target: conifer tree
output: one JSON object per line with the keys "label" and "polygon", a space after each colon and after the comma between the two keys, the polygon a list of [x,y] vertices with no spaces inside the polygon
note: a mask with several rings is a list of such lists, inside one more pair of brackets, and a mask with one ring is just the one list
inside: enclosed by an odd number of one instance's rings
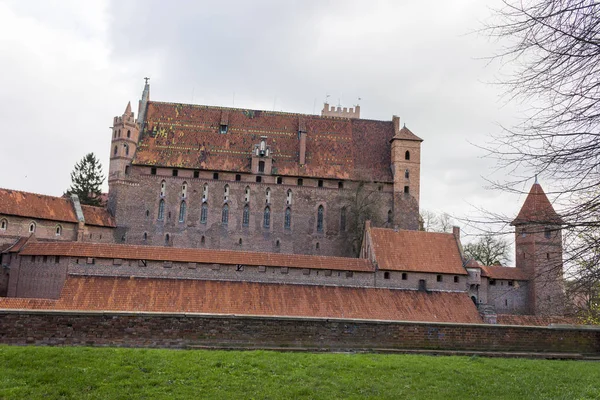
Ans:
{"label": "conifer tree", "polygon": [[72,182],[70,187],[67,191],[67,195],[76,194],[82,204],[97,206],[101,206],[101,186],[104,180],[102,167],[99,161],[93,153],[89,153],[84,157],[75,165],[74,169],[71,173],[71,178]]}

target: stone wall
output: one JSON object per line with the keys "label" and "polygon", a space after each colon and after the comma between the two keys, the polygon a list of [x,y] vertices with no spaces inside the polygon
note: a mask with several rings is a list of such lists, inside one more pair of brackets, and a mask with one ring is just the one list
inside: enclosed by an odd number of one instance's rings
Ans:
{"label": "stone wall", "polygon": [[54,299],[58,298],[62,289],[66,279],[69,261],[69,257],[49,256],[13,256],[10,266],[10,276],[8,284],[8,297],[41,298]]}
{"label": "stone wall", "polygon": [[534,352],[600,354],[600,329],[588,329],[573,327],[535,327],[374,321],[338,319],[252,317],[187,314],[62,312],[56,311],[17,311],[1,310],[0,315],[0,343],[15,345],[73,345],[184,348],[190,346],[203,346],[257,348],[281,347],[288,348],[307,348],[337,350],[368,349],[418,349],[514,352]]}
{"label": "stone wall", "polygon": [[[12,244],[21,237],[26,237],[30,236],[29,227],[32,222],[36,224],[34,233],[36,238],[43,239],[74,241],[77,239],[77,224],[66,222],[60,222],[35,218],[26,218],[14,216],[0,215],[0,219],[6,219],[8,227],[4,230],[0,229],[0,245],[5,244]],[[60,227],[60,235],[56,233],[57,227]]]}
{"label": "stone wall", "polygon": [[527,302],[528,293],[527,282],[523,281],[495,280],[493,285],[490,284],[490,280],[487,278],[483,278],[483,284],[487,289],[487,295],[488,303],[494,306],[497,313],[508,314],[524,314],[528,312],[529,308]]}
{"label": "stone wall", "polygon": [[[360,240],[354,240],[357,235],[353,231],[357,197],[364,200],[373,211],[372,218],[374,226],[392,227],[398,224],[400,228],[417,229],[418,203],[407,198],[399,215],[394,208],[393,183],[366,183],[361,186],[358,182],[306,178],[302,178],[302,186],[298,182],[298,178],[208,171],[197,171],[198,177],[194,177],[195,170],[177,170],[177,177],[173,176],[173,169],[159,168],[154,171],[149,167],[133,166],[128,180],[111,183],[109,206],[114,213],[119,227],[116,232],[117,242],[125,236],[125,243],[197,248],[207,248],[337,256],[355,256],[360,246]],[[208,207],[208,218],[204,224],[201,220],[201,210],[205,183],[209,189],[206,203]],[[321,204],[324,208],[323,230],[317,230],[317,219],[318,209]],[[246,203],[250,207],[250,217],[248,225],[244,226],[242,216]],[[222,223],[222,210],[226,203],[228,208],[229,218],[227,225]],[[291,225],[289,229],[285,227],[285,211],[289,206],[291,213]],[[264,212],[268,205],[270,212],[270,227],[264,227]],[[186,204],[185,218],[180,222],[180,209],[183,199]],[[164,216],[159,220],[159,201],[164,200]],[[287,204],[288,189],[292,192],[291,204]],[[346,208],[345,225],[342,221],[342,207]],[[166,186],[161,197],[161,183],[164,179]],[[229,186],[229,196],[225,199],[225,185]],[[246,202],[246,187],[250,190],[249,201]],[[270,199],[267,203],[266,189],[270,189]],[[182,192],[184,182],[187,187],[185,197]],[[388,212],[394,218],[388,223]],[[358,229],[358,237],[362,232],[361,225]]]}

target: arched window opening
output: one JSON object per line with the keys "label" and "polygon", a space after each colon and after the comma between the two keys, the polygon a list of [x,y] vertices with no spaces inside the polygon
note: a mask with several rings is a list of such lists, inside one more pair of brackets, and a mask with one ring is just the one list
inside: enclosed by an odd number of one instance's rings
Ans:
{"label": "arched window opening", "polygon": [[228,224],[229,214],[229,207],[226,203],[223,207],[222,212],[222,223],[223,225],[227,225]]}
{"label": "arched window opening", "polygon": [[202,201],[205,202],[208,200],[208,185],[206,182],[203,186],[203,190]]}
{"label": "arched window opening", "polygon": [[291,230],[291,210],[288,206],[285,211],[284,228],[289,230],[290,228]]}
{"label": "arched window opening", "polygon": [[201,239],[201,244],[205,244],[205,236],[202,236]]}
{"label": "arched window opening", "polygon": [[405,160],[410,160],[410,152],[407,150],[405,153]]}
{"label": "arched window opening", "polygon": [[245,189],[245,194],[244,201],[247,203],[249,203],[250,197],[250,187],[247,186]]}
{"label": "arched window opening", "polygon": [[145,212],[146,217],[149,217],[150,213],[149,210],[146,210],[146,214]]}
{"label": "arched window opening", "polygon": [[117,137],[117,132],[118,131],[114,130],[113,139]]}
{"label": "arched window opening", "polygon": [[238,244],[241,246],[243,243],[243,242],[242,238],[239,238]]}
{"label": "arched window opening", "polygon": [[340,230],[345,232],[347,223],[347,219],[346,215],[347,211],[346,207],[342,207],[340,217]]}
{"label": "arched window opening", "polygon": [[288,189],[286,197],[286,203],[287,205],[291,205],[292,203],[292,190],[290,189]]}
{"label": "arched window opening", "polygon": [[280,241],[278,238],[276,241],[276,244],[275,244],[278,249],[280,246]]}
{"label": "arched window opening", "polygon": [[147,241],[147,236],[148,238],[147,232],[144,232],[143,236],[143,240],[146,241]]}
{"label": "arched window opening", "polygon": [[201,214],[200,221],[202,224],[206,224],[207,222],[208,211],[208,207],[207,203],[203,203],[201,207]]}
{"label": "arched window opening", "polygon": [[170,243],[170,235],[167,233],[165,236],[165,245],[169,245]]}
{"label": "arched window opening", "polygon": [[321,204],[318,208],[317,217],[317,232],[323,232],[323,222],[324,212],[324,208]]}
{"label": "arched window opening", "polygon": [[270,209],[267,205],[267,207],[265,207],[264,213],[263,224],[264,228],[270,228]]}
{"label": "arched window opening", "polygon": [[225,185],[224,190],[224,202],[230,201],[229,200],[229,193],[230,195],[229,185]]}
{"label": "arched window opening", "polygon": [[250,212],[249,206],[246,204],[243,209],[243,217],[242,224],[244,227],[248,227],[249,226]]}
{"label": "arched window opening", "polygon": [[118,152],[118,146],[115,146],[114,149],[113,155],[116,156]]}
{"label": "arched window opening", "polygon": [[187,194],[187,189],[188,187],[187,182],[184,182],[182,185],[181,196],[182,198],[186,198]]}
{"label": "arched window opening", "polygon": [[62,227],[61,225],[57,225],[55,229],[55,235],[57,236],[61,236],[62,232]]}
{"label": "arched window opening", "polygon": [[0,219],[0,230],[6,231],[7,230],[8,222],[6,219],[2,219],[1,221]]}
{"label": "arched window opening", "polygon": [[121,131],[119,128],[118,133],[118,137],[121,137]]}
{"label": "arched window opening", "polygon": [[163,199],[162,198],[159,202],[158,213],[158,220],[163,220],[164,218],[164,207],[165,203]]}
{"label": "arched window opening", "polygon": [[409,173],[410,175],[409,170],[410,169],[406,169],[405,172],[405,178],[408,179],[409,179]]}
{"label": "arched window opening", "polygon": [[125,145],[124,143],[125,151],[126,156],[129,155],[129,147],[126,143]]}
{"label": "arched window opening", "polygon": [[272,189],[268,188],[266,190],[266,204],[270,204],[271,202],[271,190]]}
{"label": "arched window opening", "polygon": [[390,224],[392,223],[393,218],[393,214],[391,210],[388,210],[387,217],[387,223]]}
{"label": "arched window opening", "polygon": [[183,222],[185,221],[186,209],[186,202],[184,201],[182,201],[180,205],[179,220],[179,222]]}
{"label": "arched window opening", "polygon": [[165,196],[166,190],[166,182],[164,179],[162,182],[161,180],[160,196],[163,197]]}
{"label": "arched window opening", "polygon": [[36,229],[36,225],[35,222],[31,222],[29,226],[29,230],[28,228],[29,233],[34,233]]}
{"label": "arched window opening", "polygon": [[127,138],[130,138],[131,136],[131,132],[129,129],[127,132]]}
{"label": "arched window opening", "polygon": [[320,243],[318,242],[317,241],[315,246],[316,250],[319,250],[320,248]]}

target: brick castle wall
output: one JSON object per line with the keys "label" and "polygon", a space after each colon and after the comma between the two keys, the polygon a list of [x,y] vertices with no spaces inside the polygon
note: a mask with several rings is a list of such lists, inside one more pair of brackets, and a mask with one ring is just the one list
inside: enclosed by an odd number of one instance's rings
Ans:
{"label": "brick castle wall", "polygon": [[341,350],[360,349],[415,349],[570,353],[600,354],[600,329],[532,327],[491,325],[468,325],[433,323],[397,322],[332,319],[252,317],[207,315],[93,312],[27,311],[12,311],[2,310],[0,314],[0,343],[15,345],[76,345],[144,347],[183,348],[190,346],[204,346],[258,348],[279,347]]}

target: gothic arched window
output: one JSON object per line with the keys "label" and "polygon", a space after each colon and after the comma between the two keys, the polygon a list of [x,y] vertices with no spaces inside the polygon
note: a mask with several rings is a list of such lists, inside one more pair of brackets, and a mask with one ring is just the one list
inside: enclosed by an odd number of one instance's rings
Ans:
{"label": "gothic arched window", "polygon": [[180,205],[179,220],[179,222],[183,222],[185,221],[186,207],[186,202],[184,201],[182,201]]}
{"label": "gothic arched window", "polygon": [[2,219],[0,222],[0,230],[5,230],[3,231],[7,230],[8,223],[7,219]]}
{"label": "gothic arched window", "polygon": [[29,230],[28,228],[29,233],[34,233],[36,229],[36,225],[35,222],[32,221],[29,226]]}
{"label": "gothic arched window", "polygon": [[202,224],[206,224],[207,223],[208,207],[207,203],[203,203],[201,207],[201,212],[200,221]]}
{"label": "gothic arched window", "polygon": [[245,227],[249,226],[250,212],[249,206],[246,204],[243,209],[243,216],[242,225]]}
{"label": "gothic arched window", "polygon": [[131,132],[129,129],[127,132],[127,138],[130,138],[131,136]]}
{"label": "gothic arched window", "polygon": [[62,227],[61,225],[57,225],[55,229],[55,235],[57,236],[61,236],[62,232]]}
{"label": "gothic arched window", "polygon": [[158,220],[163,220],[164,218],[164,207],[165,203],[163,199],[160,199],[158,209]]}
{"label": "gothic arched window", "polygon": [[267,207],[265,207],[264,213],[263,224],[264,228],[270,228],[270,209],[267,205]]}
{"label": "gothic arched window", "polygon": [[223,225],[227,225],[228,224],[229,212],[229,207],[226,203],[223,207],[222,212],[222,223]]}
{"label": "gothic arched window", "polygon": [[324,212],[324,208],[321,204],[318,208],[317,217],[317,232],[323,232],[323,224]]}
{"label": "gothic arched window", "polygon": [[405,153],[405,160],[410,160],[410,152],[407,150]]}
{"label": "gothic arched window", "polygon": [[291,229],[291,211],[290,207],[287,207],[285,211],[284,228],[287,229]]}

